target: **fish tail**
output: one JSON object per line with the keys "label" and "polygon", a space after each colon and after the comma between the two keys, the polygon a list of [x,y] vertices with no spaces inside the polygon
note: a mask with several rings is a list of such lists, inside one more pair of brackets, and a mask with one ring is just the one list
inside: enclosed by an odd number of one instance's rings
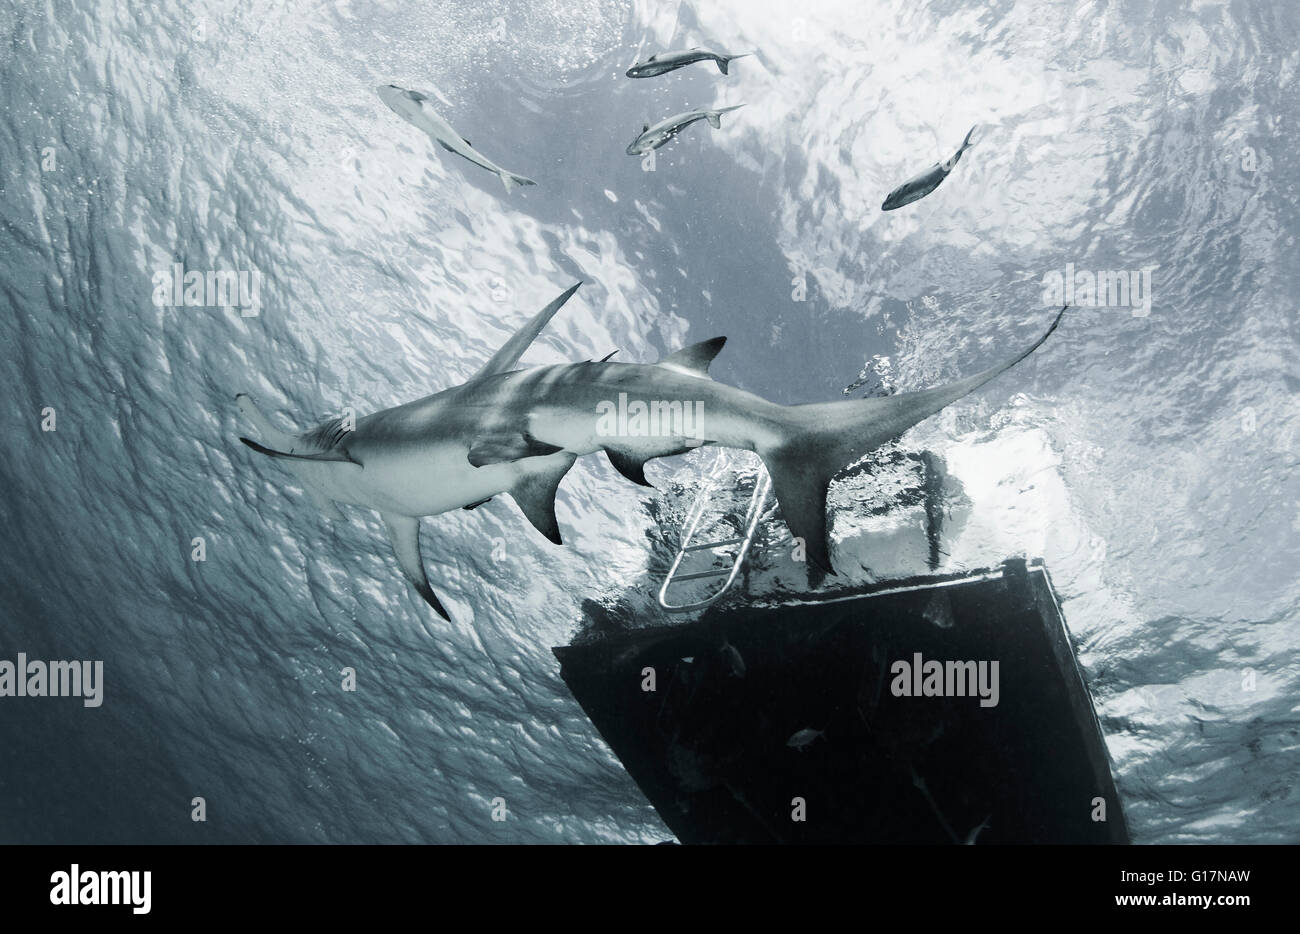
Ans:
{"label": "fish tail", "polygon": [[966,379],[932,389],[878,398],[783,407],[770,441],[756,443],[756,449],[768,469],[781,511],[794,537],[802,540],[808,560],[831,573],[826,517],[827,491],[833,476],[862,457],[1005,372],[1037,349],[1057,327],[1064,313],[1064,306],[1046,332],[1025,350],[1002,363]]}
{"label": "fish tail", "polygon": [[725,113],[740,109],[745,104],[740,104],[722,108],[708,112],[706,116],[709,123],[713,128],[717,129],[721,127],[721,115]]}
{"label": "fish tail", "polygon": [[746,52],[729,55],[719,55],[715,58],[719,71],[724,75],[729,74],[729,63],[736,59],[749,56],[753,54],[752,52]]}
{"label": "fish tail", "polygon": [[504,171],[499,174],[508,195],[516,187],[536,185],[535,181],[523,176]]}
{"label": "fish tail", "polygon": [[971,138],[977,126],[972,126],[972,127],[966,136],[961,147],[960,152],[963,152],[972,146]]}

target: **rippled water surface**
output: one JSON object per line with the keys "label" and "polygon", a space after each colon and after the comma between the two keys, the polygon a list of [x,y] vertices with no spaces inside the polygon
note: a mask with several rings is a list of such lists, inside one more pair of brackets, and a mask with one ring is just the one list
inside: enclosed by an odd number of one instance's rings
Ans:
{"label": "rippled water surface", "polygon": [[[566,478],[557,507],[567,546],[549,547],[506,500],[424,521],[424,560],[455,621],[435,618],[398,575],[376,513],[348,508],[346,522],[325,519],[285,470],[242,449],[235,392],[248,391],[286,427],[404,402],[465,379],[530,315],[577,278],[585,282],[525,360],[651,359],[688,341],[728,335],[714,377],[784,403],[834,399],[860,376],[910,390],[976,371],[1032,339],[1050,319],[1042,280],[1051,270],[1151,270],[1151,309],[1077,306],[1039,354],[904,440],[941,456],[954,482],[943,570],[985,566],[1019,553],[1048,562],[1092,687],[1137,842],[1294,842],[1300,835],[1300,692],[1297,287],[1300,7],[1284,2],[856,2],[310,2],[147,3],[0,0],[0,206],[3,529],[1,657],[103,658],[107,699],[94,711],[70,701],[0,700],[0,839],[8,841],[653,842],[670,836],[564,688],[550,650],[580,628],[583,600],[617,601],[649,587],[656,496],[590,457]],[[427,91],[447,120],[492,159],[539,182],[506,197],[495,177],[443,152],[381,104],[373,88],[390,82]],[[154,305],[152,276],[173,266],[260,270],[261,312]],[[659,154],[653,173],[623,151],[641,125],[690,108],[740,104],[717,131],[699,123]],[[622,73],[653,50],[697,45],[758,53],[722,76],[708,64],[639,82]],[[888,190],[954,149],[973,124],[977,142],[935,194],[897,213],[879,211]],[[651,465],[651,480],[688,491],[704,469],[704,454]],[[833,524],[837,553],[852,555],[866,525],[842,502]],[[875,576],[924,570],[894,551],[867,564]],[[192,797],[207,799],[208,823],[189,820]],[[487,819],[494,797],[507,799],[510,821]],[[358,691],[339,691],[342,668],[357,670]],[[190,561],[194,537],[206,539],[207,561]]]}

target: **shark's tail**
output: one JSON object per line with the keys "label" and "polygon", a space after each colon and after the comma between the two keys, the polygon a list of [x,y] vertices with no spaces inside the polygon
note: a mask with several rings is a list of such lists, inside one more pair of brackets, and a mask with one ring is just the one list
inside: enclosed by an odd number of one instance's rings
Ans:
{"label": "shark's tail", "polygon": [[499,174],[508,195],[515,187],[530,186],[535,185],[536,182],[526,177],[503,171]]}
{"label": "shark's tail", "polygon": [[729,63],[734,60],[743,57],[751,56],[753,52],[747,52],[728,55],[721,55],[717,56],[716,61],[719,71],[725,75],[729,74]]}
{"label": "shark's tail", "polygon": [[720,118],[722,114],[739,109],[745,104],[739,104],[707,112],[706,118],[711,127],[716,129],[721,127],[721,122]]}
{"label": "shark's tail", "polygon": [[783,407],[770,441],[757,443],[756,449],[768,469],[781,510],[794,537],[802,539],[808,560],[831,572],[827,534],[826,507],[828,486],[833,476],[863,456],[1000,375],[1037,349],[1057,327],[1065,310],[1064,306],[1047,331],[1032,345],[1009,360],[966,379],[945,386],[887,397]]}

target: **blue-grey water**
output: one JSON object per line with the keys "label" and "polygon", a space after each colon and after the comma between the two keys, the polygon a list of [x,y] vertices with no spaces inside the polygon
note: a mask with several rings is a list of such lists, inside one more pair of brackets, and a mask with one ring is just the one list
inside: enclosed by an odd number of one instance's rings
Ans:
{"label": "blue-grey water", "polygon": [[[783,403],[833,399],[862,374],[911,390],[976,371],[1029,342],[1051,318],[1043,278],[1056,269],[1150,271],[1150,307],[1078,305],[1039,354],[905,440],[944,458],[960,489],[943,570],[987,566],[1020,553],[1051,567],[1101,719],[1136,842],[1295,842],[1300,836],[1300,502],[1300,355],[1297,350],[1300,8],[1290,3],[1006,0],[755,2],[236,0],[224,3],[0,0],[0,336],[4,415],[0,658],[103,659],[106,698],[93,710],[72,699],[0,698],[0,841],[651,842],[671,837],[565,689],[550,650],[579,630],[583,603],[646,590],[652,496],[590,458],[565,479],[557,507],[567,546],[550,547],[506,500],[424,521],[424,561],[455,622],[437,619],[399,576],[376,513],[345,507],[346,521],[327,520],[281,466],[243,449],[236,392],[251,392],[284,428],[403,402],[466,379],[524,320],[575,279],[586,283],[524,360],[651,359],[686,342],[728,335],[713,376]],[[376,84],[423,89],[446,119],[491,159],[538,182],[507,197],[496,178],[444,152],[378,101]],[[257,270],[259,310],[155,305],[153,277],[180,262],[186,270]],[[700,122],[659,153],[652,172],[623,151],[642,125],[691,108],[739,104],[717,131]],[[654,50],[698,45],[756,53],[723,76],[706,64],[640,82],[622,73]],[[888,190],[953,151],[973,124],[977,141],[934,195],[894,213],[879,211]],[[704,467],[696,457],[651,465],[650,478],[691,487]],[[875,535],[845,507],[835,514],[837,553]],[[208,821],[191,820],[193,798],[205,799]],[[341,690],[343,668],[356,670],[357,691]],[[490,820],[498,796],[510,818]]]}

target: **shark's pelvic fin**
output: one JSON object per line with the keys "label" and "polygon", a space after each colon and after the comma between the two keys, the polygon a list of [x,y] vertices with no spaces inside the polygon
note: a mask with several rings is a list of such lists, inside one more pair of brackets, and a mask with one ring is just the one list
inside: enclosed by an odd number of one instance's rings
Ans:
{"label": "shark's pelvic fin", "polygon": [[390,513],[381,513],[383,520],[387,528],[396,557],[403,573],[424,600],[443,618],[450,621],[450,617],[430,586],[424,570],[419,544],[419,523],[417,518]]}
{"label": "shark's pelvic fin", "polygon": [[682,348],[662,359],[656,365],[697,377],[709,378],[708,368],[726,342],[726,337],[717,337]]}
{"label": "shark's pelvic fin", "polygon": [[621,475],[635,483],[649,487],[654,486],[645,478],[644,469],[646,461],[637,457],[606,446],[604,450],[610,462]]}
{"label": "shark's pelvic fin", "polygon": [[578,282],[565,291],[538,313],[502,346],[472,378],[477,379],[513,370],[524,352],[559,309],[576,291],[582,283]]}
{"label": "shark's pelvic fin", "polygon": [[534,526],[553,543],[558,545],[563,544],[555,513],[555,498],[560,482],[576,460],[576,455],[566,454],[529,470],[519,479],[509,492],[524,514]]}
{"label": "shark's pelvic fin", "polygon": [[481,467],[493,464],[511,462],[530,457],[543,456],[560,452],[562,448],[537,439],[526,433],[511,431],[484,435],[477,439],[468,451],[467,458],[470,464],[475,467]]}

